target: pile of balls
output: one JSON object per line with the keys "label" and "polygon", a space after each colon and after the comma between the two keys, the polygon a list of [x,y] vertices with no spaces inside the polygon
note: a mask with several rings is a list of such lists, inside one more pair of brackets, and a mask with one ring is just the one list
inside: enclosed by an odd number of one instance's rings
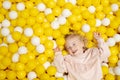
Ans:
{"label": "pile of balls", "polygon": [[100,32],[102,36],[102,37],[108,45],[110,49],[111,55],[108,59],[108,64],[104,64],[101,66],[103,71],[104,80],[120,80],[120,0],[0,0],[0,80],[55,80],[63,80],[65,79],[62,73],[57,72],[57,71],[56,67],[52,65],[52,62],[54,58],[54,53],[53,49],[57,47],[58,46],[61,48],[63,56],[64,55],[68,54],[67,53],[64,48],[65,40],[65,35],[72,33],[77,33],[84,36],[88,39],[88,42],[87,47],[89,48],[95,46],[96,46],[96,42],[94,38],[93,37],[93,32]]}

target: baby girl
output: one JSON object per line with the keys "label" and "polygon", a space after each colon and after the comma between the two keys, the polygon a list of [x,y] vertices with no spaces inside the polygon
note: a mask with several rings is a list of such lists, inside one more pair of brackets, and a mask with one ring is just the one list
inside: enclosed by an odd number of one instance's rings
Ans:
{"label": "baby girl", "polygon": [[88,49],[85,48],[86,41],[85,38],[77,34],[71,34],[66,37],[66,40],[65,47],[69,54],[65,56],[63,56],[61,50],[58,48],[57,48],[53,51],[55,51],[55,57],[53,63],[53,65],[57,67],[58,72],[64,73],[68,73],[67,78],[67,80],[101,80],[102,78],[102,73],[101,64],[103,61],[107,61],[108,56],[109,58],[110,53],[109,48],[102,38],[101,37],[100,33],[95,32],[94,34],[94,38],[96,39],[98,43],[98,47],[96,47]]}

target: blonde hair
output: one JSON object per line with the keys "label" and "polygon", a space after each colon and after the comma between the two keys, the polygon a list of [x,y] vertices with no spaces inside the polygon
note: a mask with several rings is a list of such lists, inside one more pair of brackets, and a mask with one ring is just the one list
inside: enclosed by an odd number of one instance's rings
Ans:
{"label": "blonde hair", "polygon": [[67,41],[69,39],[76,37],[81,41],[83,41],[84,44],[86,48],[87,44],[87,39],[85,37],[78,34],[69,34],[65,36],[65,40]]}

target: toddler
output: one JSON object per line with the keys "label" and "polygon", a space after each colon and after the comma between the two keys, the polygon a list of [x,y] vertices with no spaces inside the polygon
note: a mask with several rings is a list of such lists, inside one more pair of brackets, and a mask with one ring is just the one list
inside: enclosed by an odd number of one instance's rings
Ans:
{"label": "toddler", "polygon": [[110,53],[109,48],[102,38],[101,37],[100,33],[95,32],[94,34],[94,38],[96,39],[98,43],[98,47],[91,48],[89,49],[85,49],[85,45],[86,43],[85,39],[81,36],[76,34],[71,34],[66,37],[66,40],[65,47],[69,54],[65,56],[62,55],[61,53],[62,53],[60,49],[58,48],[57,48],[53,51],[55,51],[55,57],[53,63],[53,65],[57,67],[58,72],[65,73],[63,72],[68,73],[67,78],[67,80],[101,80],[102,78],[102,73],[101,64],[103,61],[107,61],[108,56],[109,58]]}

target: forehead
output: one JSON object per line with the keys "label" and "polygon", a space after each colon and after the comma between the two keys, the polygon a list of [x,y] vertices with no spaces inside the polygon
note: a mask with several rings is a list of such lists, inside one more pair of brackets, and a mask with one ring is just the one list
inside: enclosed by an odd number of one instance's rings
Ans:
{"label": "forehead", "polygon": [[81,41],[79,37],[75,36],[76,37],[70,37],[66,39],[66,44],[70,44],[74,42],[80,42]]}

